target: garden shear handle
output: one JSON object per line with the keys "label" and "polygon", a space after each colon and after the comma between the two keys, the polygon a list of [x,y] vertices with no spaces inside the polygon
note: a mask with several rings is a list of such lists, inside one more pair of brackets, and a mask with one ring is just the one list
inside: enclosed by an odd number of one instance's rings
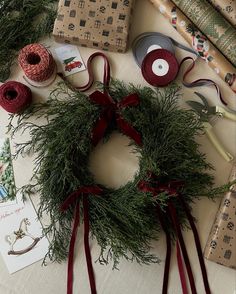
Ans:
{"label": "garden shear handle", "polygon": [[232,112],[228,111],[224,108],[220,106],[215,106],[215,110],[216,114],[225,118],[229,119],[233,121],[236,121],[236,112]]}
{"label": "garden shear handle", "polygon": [[233,160],[234,158],[230,153],[226,151],[224,147],[216,136],[213,130],[213,128],[211,124],[207,122],[203,122],[203,126],[204,126],[205,133],[216,149],[227,162],[229,162]]}

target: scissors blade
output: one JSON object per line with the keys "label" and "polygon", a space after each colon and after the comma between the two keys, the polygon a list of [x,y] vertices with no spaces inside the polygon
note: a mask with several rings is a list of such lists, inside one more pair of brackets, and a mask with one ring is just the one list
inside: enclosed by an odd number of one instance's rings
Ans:
{"label": "scissors blade", "polygon": [[196,112],[200,115],[202,115],[204,110],[204,108],[202,104],[196,101],[190,100],[186,101],[186,103]]}
{"label": "scissors blade", "polygon": [[204,105],[201,103],[196,101],[188,100],[190,101],[186,101],[186,102],[195,112],[199,117],[201,121],[207,121],[209,120],[208,115],[208,109],[206,109]]}
{"label": "scissors blade", "polygon": [[205,109],[209,109],[209,104],[206,98],[205,99],[205,95],[204,97],[201,93],[197,92],[193,92],[202,100],[204,107],[205,105]]}

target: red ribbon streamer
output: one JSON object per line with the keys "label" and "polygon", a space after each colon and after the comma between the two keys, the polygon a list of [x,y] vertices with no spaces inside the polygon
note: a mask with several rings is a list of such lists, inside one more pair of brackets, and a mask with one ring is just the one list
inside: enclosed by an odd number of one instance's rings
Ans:
{"label": "red ribbon streamer", "polygon": [[101,114],[92,132],[92,141],[94,145],[97,145],[98,143],[103,137],[107,128],[112,120],[115,119],[117,125],[120,130],[126,135],[134,140],[138,145],[142,145],[141,135],[126,121],[125,121],[120,112],[123,109],[130,106],[137,106],[140,101],[138,95],[135,93],[129,95],[125,97],[119,102],[115,102],[107,93],[103,93],[99,91],[95,91],[89,96],[91,100],[95,103],[104,107],[104,109]]}
{"label": "red ribbon streamer", "polygon": [[173,224],[178,237],[179,242],[181,247],[181,249],[185,263],[189,279],[192,294],[197,294],[196,288],[190,262],[187,251],[184,241],[183,236],[181,231],[181,227],[178,220],[177,213],[175,207],[171,201],[168,204],[168,210],[171,217],[172,221]]}
{"label": "red ribbon streamer", "polygon": [[58,74],[66,83],[71,90],[75,92],[84,92],[90,89],[92,86],[94,82],[94,75],[92,67],[92,63],[95,58],[98,57],[102,57],[104,61],[104,71],[103,80],[104,88],[104,92],[106,92],[110,82],[110,66],[109,61],[106,55],[101,52],[94,52],[89,58],[87,62],[87,67],[89,78],[88,83],[82,86],[73,86],[62,73],[58,73]]}
{"label": "red ribbon streamer", "polygon": [[[200,264],[206,293],[209,294],[211,293],[207,277],[207,274],[202,253],[201,246],[197,230],[195,226],[194,221],[188,208],[186,204],[181,196],[178,192],[178,188],[182,187],[184,182],[178,181],[171,181],[167,183],[162,184],[157,181],[155,175],[150,174],[151,179],[155,179],[151,183],[146,181],[141,181],[138,186],[141,191],[146,192],[151,192],[155,196],[161,192],[165,192],[171,196],[176,196],[181,203],[187,216],[193,232],[198,255]],[[174,205],[170,199],[168,203],[167,213],[171,216],[171,219],[178,237],[177,244],[177,256],[179,271],[183,293],[187,294],[187,285],[184,273],[184,269],[182,261],[182,257],[178,249],[179,244],[180,244],[188,275],[191,289],[192,293],[195,294],[197,293],[195,285],[192,271],[188,255],[182,234],[180,225],[178,219],[176,210]],[[165,268],[162,293],[164,294],[167,293],[169,272],[171,253],[171,249],[169,248],[170,236],[165,224],[163,214],[161,210],[157,205],[157,209],[161,225],[166,234],[167,251]]]}
{"label": "red ribbon streamer", "polygon": [[[139,189],[144,192],[150,192],[155,196],[159,194],[157,193],[165,192],[173,196],[178,194],[177,190],[181,185],[182,187],[182,182],[178,181],[173,181],[168,183],[162,184],[154,180],[152,183],[153,185],[154,183],[154,187],[149,184],[152,184],[146,181],[140,181],[138,185]],[[165,265],[163,282],[162,293],[163,294],[167,294],[168,290],[168,284],[170,267],[171,253],[171,238],[167,227],[166,226],[165,221],[165,217],[160,207],[157,204],[156,208],[158,213],[159,220],[164,231],[166,235],[166,242],[167,248]],[[187,284],[186,281],[185,276],[182,274],[184,271],[182,260],[180,260],[178,254],[177,255],[178,265],[182,288],[184,294],[188,294],[185,292],[185,288]],[[149,176],[152,180],[156,178],[151,172]],[[177,241],[177,242],[179,246],[178,239]]]}
{"label": "red ribbon streamer", "polygon": [[[158,216],[162,227],[165,233],[166,237],[166,244],[167,248],[166,255],[164,272],[163,285],[162,290],[162,294],[167,294],[168,292],[168,282],[170,269],[171,253],[171,237],[165,223],[165,220],[164,215],[162,211],[158,205],[156,207]],[[143,188],[145,189],[144,185]]]}
{"label": "red ribbon streamer", "polygon": [[182,256],[181,251],[180,245],[178,241],[178,239],[176,243],[177,255],[177,260],[179,272],[179,274],[181,282],[182,290],[183,294],[188,294],[188,290],[186,280],[184,268]]}
{"label": "red ribbon streamer", "polygon": [[189,88],[194,87],[205,86],[209,85],[213,85],[216,89],[218,95],[222,103],[227,106],[228,104],[224,99],[222,95],[219,87],[213,80],[209,79],[198,79],[191,82],[187,82],[186,79],[187,75],[191,72],[195,65],[195,61],[194,58],[190,57],[187,57],[183,58],[180,64],[180,68],[184,62],[188,60],[192,60],[192,64],[188,67],[183,76],[183,85]]}
{"label": "red ribbon streamer", "polygon": [[91,294],[97,294],[95,280],[92,263],[91,255],[89,245],[89,212],[88,195],[99,195],[102,193],[102,189],[97,186],[85,186],[80,188],[76,191],[69,195],[67,199],[63,203],[61,206],[61,211],[64,212],[74,203],[76,202],[74,221],[71,238],[69,248],[68,266],[67,275],[68,275],[67,282],[67,294],[73,294],[73,272],[74,250],[77,232],[80,221],[80,198],[82,197],[83,202],[84,220],[84,244],[86,259],[89,278],[91,291]]}
{"label": "red ribbon streamer", "polygon": [[183,207],[188,218],[191,228],[192,229],[195,241],[197,252],[200,264],[202,274],[204,283],[205,290],[207,294],[209,294],[211,293],[206,270],[204,260],[202,253],[200,240],[199,237],[196,226],[194,222],[194,220],[186,204],[181,195],[179,195],[179,199],[182,204]]}

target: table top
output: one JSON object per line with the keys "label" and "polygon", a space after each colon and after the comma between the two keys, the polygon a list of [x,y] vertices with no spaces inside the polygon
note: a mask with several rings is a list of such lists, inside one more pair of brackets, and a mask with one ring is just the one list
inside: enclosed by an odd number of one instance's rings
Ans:
{"label": "table top", "polygon": [[[146,265],[141,266],[135,263],[130,263],[126,261],[120,261],[119,270],[112,270],[112,264],[105,266],[93,262],[98,294],[126,294],[161,293],[166,248],[164,235],[161,233],[160,241],[153,243],[153,252],[159,256],[162,261],[160,264]],[[66,281],[67,263],[50,263],[44,268],[40,261],[10,276],[1,257],[0,258],[0,293],[9,294],[18,293],[22,294],[39,293],[49,294],[54,293],[61,294],[66,292]],[[97,147],[91,157],[91,166],[98,180],[113,187],[118,187],[131,179],[138,167],[138,160],[129,151],[127,144],[127,138],[115,133],[106,145]],[[168,35],[182,43],[187,44],[170,25],[166,19],[152,5],[149,1],[136,0],[131,30],[130,39],[145,31],[157,31]],[[148,85],[142,77],[141,73],[132,56],[131,50],[124,54],[107,52],[112,64],[112,76],[125,81],[140,85]],[[205,260],[212,292],[214,294],[231,294],[236,293],[236,274],[235,270],[222,266],[210,261]],[[204,248],[220,202],[220,198],[214,202],[207,199],[202,199],[193,205],[193,214],[198,221],[197,226],[203,248]],[[227,180],[233,163],[227,163],[217,152],[205,136],[195,138],[201,145],[200,150],[205,153],[208,161],[213,164],[215,168],[213,172],[216,185],[224,184]],[[74,267],[75,280],[74,285],[75,293],[90,294],[85,258],[83,247],[83,228],[80,228],[76,248],[76,255]],[[217,135],[221,138],[229,152],[236,156],[236,126],[235,122],[220,119],[215,122],[214,129]],[[191,80],[204,77],[213,79],[220,86],[223,95],[229,101],[235,100],[235,95],[228,87],[203,60],[198,60],[194,71],[190,76]],[[204,293],[204,289],[199,265],[191,231],[185,231],[184,235],[195,277],[198,293]],[[13,162],[17,187],[21,186],[29,181],[32,170],[32,158],[20,158]],[[169,284],[169,294],[181,294],[181,288],[176,260],[173,256],[171,263],[171,268]],[[199,90],[214,104],[218,103],[218,98],[214,89],[210,87],[203,87]],[[50,91],[49,88],[40,89],[32,88],[35,101],[45,101]],[[8,119],[7,113],[0,108],[0,137],[4,136]],[[181,102],[182,107],[186,107],[185,100],[194,99],[194,89],[183,88],[180,90],[183,94]],[[79,85],[83,84],[87,78],[87,72],[74,74],[71,78],[73,82]],[[95,240],[91,240],[90,244],[93,261],[99,256],[99,248]],[[15,65],[11,79],[24,82],[19,68]],[[96,50],[87,48],[79,48],[84,61]],[[98,60],[95,67],[96,78],[101,80],[102,66],[102,61]],[[179,59],[190,54],[177,48],[177,57]],[[51,40],[44,41],[52,47],[58,46]],[[176,81],[180,84],[183,71],[181,70]],[[32,200],[37,207],[38,196],[35,196]],[[18,136],[11,143],[13,147],[14,142],[23,138]],[[106,165],[104,165],[104,156],[106,156]],[[49,87],[53,89],[54,84]]]}

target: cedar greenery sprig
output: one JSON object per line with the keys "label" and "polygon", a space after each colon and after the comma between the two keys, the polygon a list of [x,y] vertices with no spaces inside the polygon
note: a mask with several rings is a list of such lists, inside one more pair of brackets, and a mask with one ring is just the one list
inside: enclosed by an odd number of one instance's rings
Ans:
{"label": "cedar greenery sprig", "polygon": [[56,16],[56,8],[55,4],[56,0],[42,0],[38,1],[32,0],[0,0],[0,32],[1,30],[0,39],[0,81],[3,82],[10,76],[10,69],[19,50],[23,48],[25,45],[36,42],[41,38],[51,32],[53,28],[53,24]]}
{"label": "cedar greenery sprig", "polygon": [[[200,122],[193,113],[179,108],[178,103],[179,95],[177,86],[171,86],[164,90],[153,90],[147,87],[141,88],[115,80],[110,84],[109,93],[116,102],[131,93],[137,93],[140,98],[140,104],[135,107],[128,107],[120,111],[125,120],[138,130],[142,136],[143,146],[138,146],[133,142],[134,151],[139,157],[140,168],[133,181],[128,183],[116,190],[102,186],[103,194],[99,196],[89,196],[89,213],[91,233],[96,239],[101,248],[101,253],[98,259],[100,263],[107,263],[111,258],[116,268],[121,257],[146,264],[159,261],[156,257],[149,253],[151,239],[158,239],[160,232],[160,227],[155,207],[157,203],[164,212],[169,196],[163,192],[154,197],[149,192],[145,193],[138,190],[138,183],[142,180],[148,180],[148,175],[150,171],[161,179],[184,181],[184,186],[181,192],[182,196],[189,205],[202,195],[212,198],[226,189],[213,189],[213,177],[208,173],[213,167],[205,161],[205,155],[199,152],[199,146],[195,140],[195,136],[203,130]],[[68,195],[82,186],[97,184],[88,167],[89,156],[93,149],[91,142],[91,132],[102,110],[98,105],[93,104],[85,94],[71,92],[64,83],[60,83],[52,93],[47,102],[33,105],[23,113],[11,116],[9,128],[13,135],[20,130],[24,131],[29,130],[30,140],[17,146],[17,155],[33,152],[37,154],[31,184],[23,187],[23,192],[31,193],[36,192],[40,194],[40,203],[38,215],[41,219],[45,213],[50,216],[51,224],[44,229],[45,233],[51,240],[48,256],[51,260],[60,262],[67,257],[73,217],[74,205],[65,214],[61,213],[59,208]],[[183,227],[187,226],[186,215],[177,199],[172,199]],[[170,233],[174,236],[169,217],[166,215],[166,223]],[[105,141],[117,127],[112,124],[106,134]],[[46,124],[42,124],[42,120],[46,120]],[[83,216],[83,206],[80,212]]]}

